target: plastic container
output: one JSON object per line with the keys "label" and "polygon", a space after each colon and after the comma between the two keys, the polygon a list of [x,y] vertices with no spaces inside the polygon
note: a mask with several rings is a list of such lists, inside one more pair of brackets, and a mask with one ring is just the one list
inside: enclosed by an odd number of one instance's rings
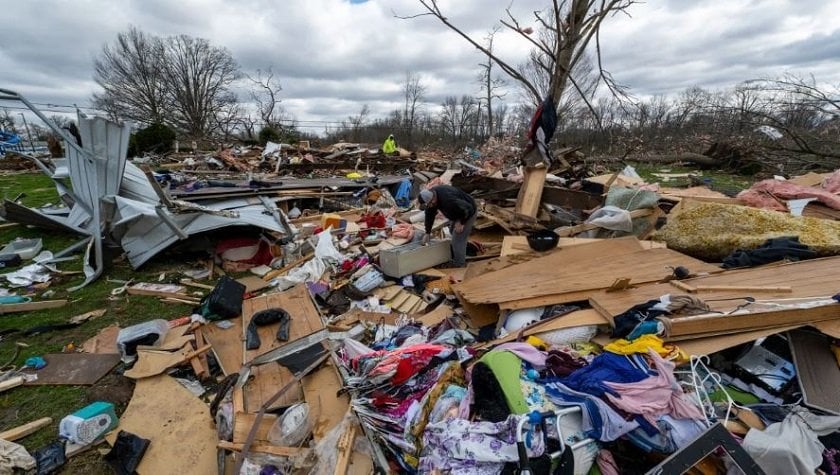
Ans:
{"label": "plastic container", "polygon": [[92,443],[103,436],[108,432],[117,427],[118,421],[113,404],[107,402],[97,401],[63,418],[59,425],[59,436],[66,439],[74,443],[84,445]]}
{"label": "plastic container", "polygon": [[307,403],[303,402],[291,406],[278,418],[268,431],[267,437],[268,441],[275,445],[290,447],[295,447],[300,445],[311,433],[313,426],[310,416],[310,409]]}
{"label": "plastic container", "polygon": [[162,343],[169,329],[169,322],[162,319],[157,319],[128,327],[120,330],[117,337],[117,345],[122,357],[123,362],[128,363],[133,362],[137,355],[136,347],[139,345],[145,345],[156,346]]}
{"label": "plastic container", "polygon": [[9,254],[15,254],[19,256],[21,260],[29,260],[35,257],[41,250],[43,246],[42,239],[23,239],[19,238],[12,241],[0,250],[0,255]]}

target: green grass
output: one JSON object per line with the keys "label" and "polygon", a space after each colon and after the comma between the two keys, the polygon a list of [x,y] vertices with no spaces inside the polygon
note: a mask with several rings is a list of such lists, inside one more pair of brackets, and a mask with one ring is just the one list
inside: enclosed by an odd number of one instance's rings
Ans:
{"label": "green grass", "polygon": [[[0,315],[0,329],[27,329],[35,326],[65,323],[73,316],[101,308],[108,310],[103,316],[89,321],[71,330],[60,330],[29,337],[19,333],[11,335],[0,341],[0,364],[5,363],[13,356],[15,342],[22,342],[28,345],[12,363],[20,367],[27,357],[60,352],[64,346],[71,343],[80,346],[104,327],[115,323],[123,327],[157,318],[170,319],[189,314],[190,306],[165,304],[152,297],[123,295],[112,300],[109,292],[120,284],[107,281],[113,279],[157,282],[159,274],[166,272],[165,282],[176,282],[181,276],[176,272],[195,267],[194,263],[177,261],[167,262],[165,256],[151,262],[138,271],[133,270],[125,259],[110,263],[104,275],[86,287],[74,292],[66,290],[83,282],[83,275],[55,276],[46,290],[16,289],[18,293],[30,295],[34,301],[40,300],[44,291],[55,292],[49,299],[69,299],[69,304],[61,308],[24,313]],[[17,442],[31,451],[56,439],[61,418],[85,406],[96,398],[108,400],[108,391],[96,391],[96,385],[92,387],[68,386],[35,386],[19,387],[0,394],[0,432],[42,417],[51,417],[54,423]],[[30,207],[59,201],[51,180],[40,174],[28,173],[0,176],[0,188],[4,197],[11,199],[24,192],[22,203]],[[19,225],[0,230],[0,247],[16,237],[43,238],[44,249],[58,252],[78,240],[77,236],[40,230]],[[95,450],[73,459],[64,473],[110,473]],[[60,264],[59,269],[66,271],[81,271],[81,255],[76,255],[74,260]],[[124,401],[110,401],[119,403],[118,414],[124,410]]]}
{"label": "green grass", "polygon": [[678,174],[691,173],[701,179],[707,179],[711,189],[729,195],[733,195],[740,191],[749,188],[757,179],[750,176],[735,175],[717,170],[702,170],[695,168],[683,166],[640,163],[630,163],[647,183],[658,183],[662,186],[680,188],[690,186],[691,182],[690,178],[672,178],[667,181],[653,174],[658,173]]}

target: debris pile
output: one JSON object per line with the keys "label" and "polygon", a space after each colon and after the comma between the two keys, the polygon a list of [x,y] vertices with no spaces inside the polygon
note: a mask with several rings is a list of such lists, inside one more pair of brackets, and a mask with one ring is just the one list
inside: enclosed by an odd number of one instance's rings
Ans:
{"label": "debris pile", "polygon": [[[774,195],[785,208],[757,209],[702,187],[682,189],[653,186],[630,172],[584,178],[576,190],[548,181],[550,166],[523,168],[520,181],[503,176],[415,168],[402,175],[264,177],[223,181],[196,179],[187,169],[158,173],[133,166],[118,149],[87,181],[73,181],[73,190],[99,176],[117,177],[96,200],[77,200],[63,217],[7,205],[30,224],[73,226],[93,241],[99,235],[88,222],[96,209],[108,214],[106,235],[116,234],[131,263],[142,264],[173,242],[212,227],[228,227],[202,267],[179,271],[176,282],[114,282],[110,299],[137,306],[154,298],[172,305],[173,315],[122,328],[107,326],[80,348],[59,354],[32,355],[22,345],[1,378],[0,391],[24,391],[27,385],[93,384],[112,371],[137,383],[126,409],[119,413],[108,399],[68,414],[54,443],[30,453],[14,442],[51,423],[35,420],[2,432],[5,467],[34,467],[46,474],[77,453],[108,441],[106,461],[126,473],[509,473],[683,473],[693,467],[704,473],[815,473],[837,465],[840,448],[840,366],[837,361],[840,320],[838,229],[835,218],[797,216],[799,193]],[[448,266],[464,222],[446,220],[435,187],[450,183],[471,194],[456,204],[477,216],[464,267]],[[352,209],[308,208],[302,203],[354,195]],[[0,313],[47,301],[17,301],[16,287],[8,286]],[[36,257],[30,275],[55,275],[54,256]],[[833,174],[805,186],[824,186],[818,195],[837,197]],[[251,170],[265,151],[230,156]],[[71,319],[75,326],[108,314],[108,310]],[[498,153],[504,163],[506,144],[491,144],[481,153]],[[257,236],[238,233],[243,222],[264,230]],[[80,128],[96,143],[89,130],[112,125],[91,121]],[[278,161],[289,157],[282,146],[268,154]],[[425,211],[412,206],[419,195]],[[333,152],[361,150],[343,145]]]}

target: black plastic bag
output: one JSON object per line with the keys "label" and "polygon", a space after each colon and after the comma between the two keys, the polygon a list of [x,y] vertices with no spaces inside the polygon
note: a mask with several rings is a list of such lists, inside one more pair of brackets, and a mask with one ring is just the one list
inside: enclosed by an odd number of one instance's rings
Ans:
{"label": "black plastic bag", "polygon": [[112,450],[105,455],[104,459],[114,470],[117,475],[133,475],[140,463],[150,443],[150,440],[139,437],[134,434],[121,430],[118,434]]}

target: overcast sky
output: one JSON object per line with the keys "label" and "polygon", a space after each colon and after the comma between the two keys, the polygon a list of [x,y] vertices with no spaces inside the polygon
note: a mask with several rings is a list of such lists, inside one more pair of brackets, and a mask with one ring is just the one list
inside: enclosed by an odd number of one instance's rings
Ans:
{"label": "overcast sky", "polygon": [[[91,94],[99,88],[92,79],[92,63],[104,44],[133,24],[148,33],[162,35],[185,34],[206,38],[216,45],[228,48],[245,73],[271,66],[281,79],[283,106],[301,121],[343,121],[367,103],[376,117],[399,107],[406,71],[416,71],[428,89],[427,102],[438,105],[447,95],[477,94],[480,53],[432,17],[404,20],[394,18],[394,12],[405,16],[421,12],[416,0],[74,0],[0,0],[4,21],[0,33],[0,88],[13,89],[41,103],[89,105]],[[675,94],[693,85],[713,89],[728,87],[750,78],[776,76],[787,71],[815,75],[819,82],[840,84],[840,0],[651,0],[631,7],[630,15],[608,19],[602,30],[603,65],[636,95]],[[479,39],[505,16],[508,0],[440,0],[441,8],[451,21]],[[496,40],[497,52],[511,63],[518,64],[527,56],[528,44],[515,34],[501,33]],[[531,12],[546,7],[546,0],[513,0],[512,9],[523,25],[536,26]],[[322,127],[315,122],[302,125]]]}

